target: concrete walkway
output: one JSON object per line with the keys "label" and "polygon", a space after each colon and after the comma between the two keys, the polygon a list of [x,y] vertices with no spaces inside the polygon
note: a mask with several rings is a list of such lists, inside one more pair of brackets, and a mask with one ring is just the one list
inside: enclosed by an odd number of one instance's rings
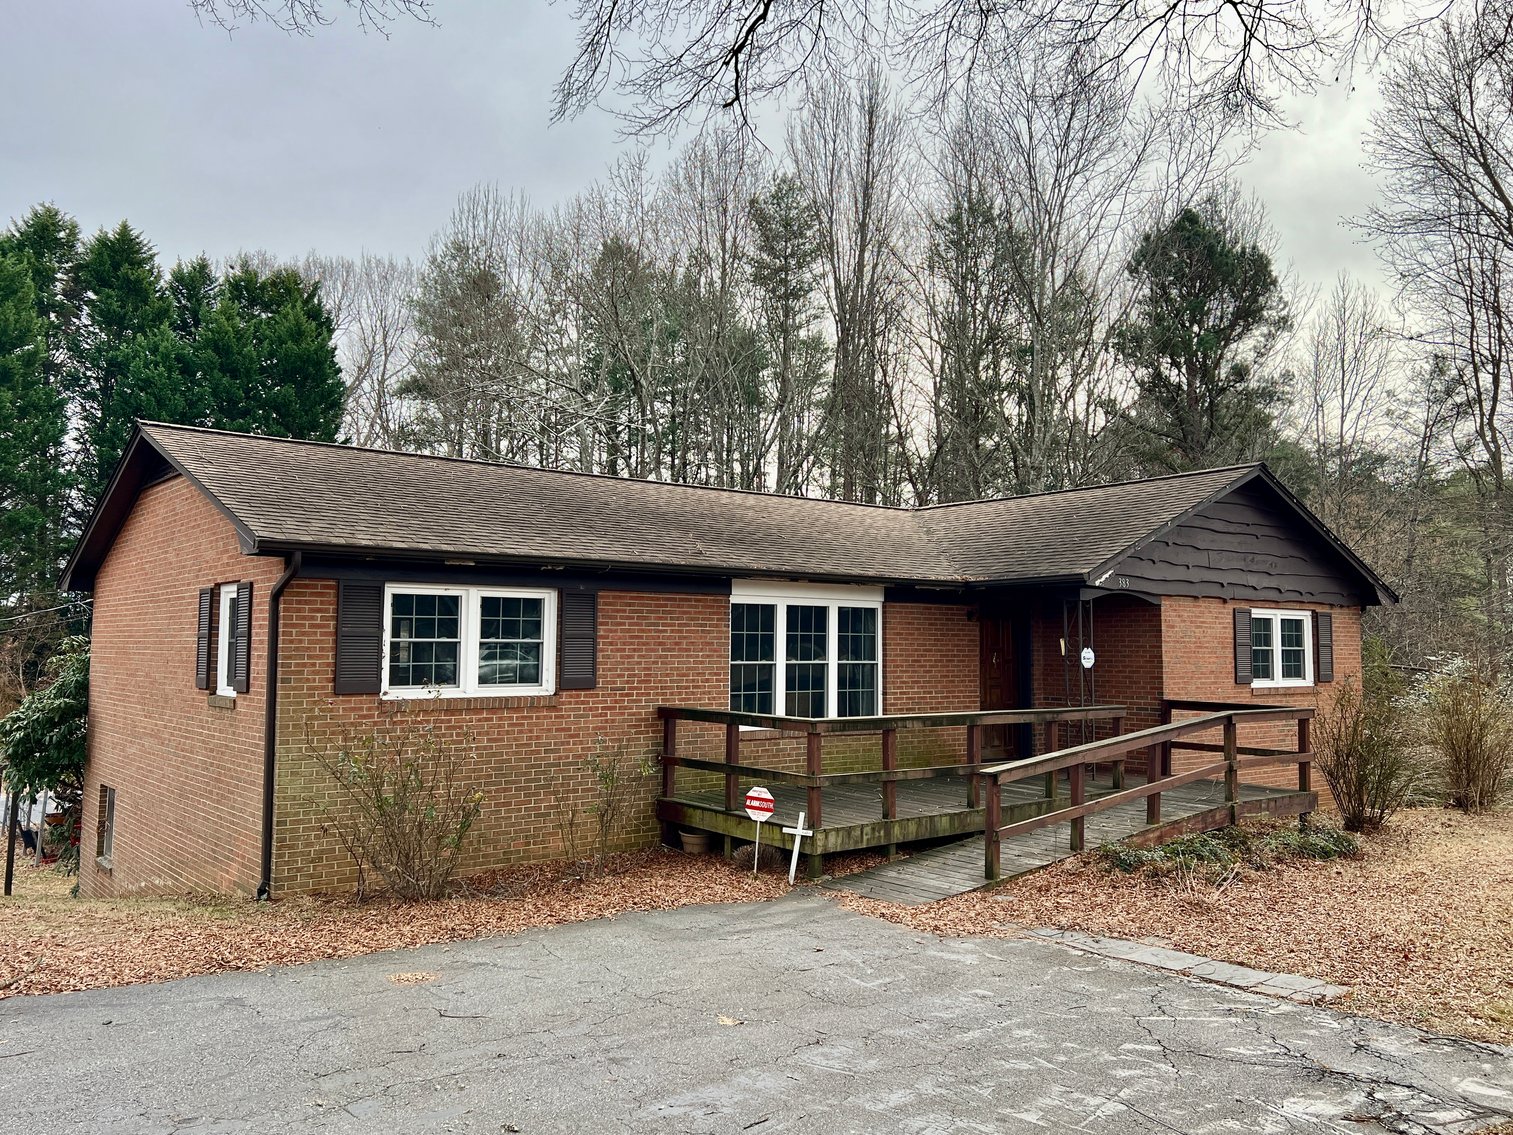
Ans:
{"label": "concrete walkway", "polygon": [[1513,1112],[1513,1051],[1440,1038],[1069,949],[1050,940],[941,940],[849,913],[823,897],[805,893],[767,904],[688,909],[286,969],[0,1002],[0,1130],[162,1133],[677,1132],[1081,1132],[1096,1133],[1345,1132],[1466,1133]]}

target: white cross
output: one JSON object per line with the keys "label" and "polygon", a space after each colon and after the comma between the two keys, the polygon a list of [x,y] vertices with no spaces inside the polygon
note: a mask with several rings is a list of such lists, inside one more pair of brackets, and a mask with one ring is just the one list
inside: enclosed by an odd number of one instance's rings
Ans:
{"label": "white cross", "polygon": [[813,831],[805,828],[806,812],[801,810],[796,826],[782,828],[783,833],[794,837],[788,882],[792,885],[795,881],[797,865],[800,853],[800,844],[803,837],[814,835]]}

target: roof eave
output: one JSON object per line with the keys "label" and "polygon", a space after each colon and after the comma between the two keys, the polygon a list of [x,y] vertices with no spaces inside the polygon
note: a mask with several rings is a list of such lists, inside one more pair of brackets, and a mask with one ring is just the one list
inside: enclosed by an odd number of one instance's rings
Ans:
{"label": "roof eave", "polygon": [[131,484],[131,472],[138,467],[145,445],[164,460],[171,470],[196,487],[229,522],[237,532],[241,550],[246,554],[257,554],[260,550],[257,535],[162,445],[158,444],[141,421],[137,421],[107,484],[60,575],[59,586],[62,591],[93,591],[96,574],[130,512],[131,506],[145,485],[141,480]]}
{"label": "roof eave", "polygon": [[1187,520],[1217,500],[1259,478],[1272,489],[1366,582],[1378,605],[1397,604],[1401,599],[1392,588],[1342,540],[1331,530],[1262,462],[1240,473],[1226,484],[1117,554],[1105,560],[1086,574],[1089,585],[1100,585],[1118,564]]}

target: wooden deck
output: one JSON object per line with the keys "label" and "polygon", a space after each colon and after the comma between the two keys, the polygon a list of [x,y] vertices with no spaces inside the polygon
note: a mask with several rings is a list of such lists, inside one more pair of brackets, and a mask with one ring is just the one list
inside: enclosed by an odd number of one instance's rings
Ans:
{"label": "wooden deck", "polygon": [[[896,788],[898,820],[914,822],[888,832],[881,821],[881,788],[876,785],[836,785],[825,789],[823,822],[809,846],[823,853],[887,846],[886,837],[904,829],[920,839],[978,835],[927,850],[827,884],[871,897],[909,904],[930,902],[985,886],[983,832],[985,809],[968,805],[969,778],[949,777],[899,783]],[[724,811],[720,792],[687,793],[658,803],[661,816],[687,826],[724,834],[746,842],[754,837],[755,823]],[[1070,856],[1070,826],[1062,823],[1003,841],[1000,854],[1003,878],[1025,873]],[[1167,823],[1203,814],[1224,804],[1224,782],[1202,779],[1163,793],[1163,818]],[[1089,847],[1131,836],[1145,828],[1146,802],[1132,801],[1087,817],[1086,838]],[[763,843],[791,849],[792,841],[780,828],[794,824],[807,799],[804,788],[773,784],[776,811],[763,832]],[[1051,809],[1038,781],[1005,783],[1001,790],[1003,816],[1035,815]],[[1290,790],[1240,785],[1241,801],[1285,800],[1295,795]],[[1090,801],[1116,791],[1109,774],[1087,778],[1087,794]],[[1066,805],[1064,783],[1055,804]]]}
{"label": "wooden deck", "polygon": [[[655,810],[670,843],[677,828],[714,833],[728,853],[757,834],[741,805],[745,789],[760,783],[773,793],[776,811],[762,833],[762,843],[791,849],[793,838],[782,831],[804,813],[811,831],[803,845],[809,878],[822,878],[825,855],[861,849],[884,849],[891,859],[904,845],[928,849],[834,885],[899,902],[929,902],[1047,865],[1089,846],[1124,838],[1145,844],[1232,824],[1249,815],[1304,816],[1318,805],[1311,787],[1310,707],[1166,701],[1161,724],[1126,732],[1124,706],[1100,706],[978,711],[896,717],[818,719],[778,718],[726,710],[663,706],[662,791]],[[924,767],[900,767],[897,740],[899,730],[965,727],[963,760]],[[804,736],[804,771],[743,763],[740,754],[743,726]],[[846,732],[880,735],[877,768],[825,773],[824,738]],[[1008,725],[1032,726],[1041,735],[1038,756],[998,763],[980,761],[983,729]],[[725,726],[724,761],[678,755],[677,727],[680,720]],[[1242,784],[1249,770],[1296,766],[1296,791]],[[1241,744],[1241,729],[1295,725],[1296,746]],[[1068,726],[1092,723],[1093,740],[1059,748]],[[1132,785],[1124,775],[1127,762],[1145,766]],[[679,783],[679,772],[700,776],[696,784]],[[1098,722],[1109,722],[1109,736],[1097,737]],[[1185,755],[1174,769],[1174,751]]]}
{"label": "wooden deck", "polygon": [[[922,905],[984,887],[984,845],[981,837],[970,837],[947,845],[928,849],[863,872],[830,881],[828,887],[905,905]],[[1060,824],[1004,840],[1000,849],[1002,878],[1024,874],[1071,856],[1069,824]],[[1146,812],[1143,800],[1111,807],[1088,818],[1085,831],[1088,848],[1130,837],[1146,828]],[[1163,812],[1167,822],[1198,816],[1224,804],[1224,784],[1220,781],[1198,781],[1163,793]],[[1242,785],[1239,792],[1242,801],[1280,800],[1294,795],[1289,790]],[[1089,782],[1089,798],[1113,791],[1107,779]]]}

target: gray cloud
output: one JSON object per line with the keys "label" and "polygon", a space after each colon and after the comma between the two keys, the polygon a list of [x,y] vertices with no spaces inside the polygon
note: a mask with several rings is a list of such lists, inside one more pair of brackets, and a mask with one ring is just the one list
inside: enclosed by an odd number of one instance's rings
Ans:
{"label": "gray cloud", "polygon": [[[67,4],[27,2],[10,6],[0,44],[0,92],[9,111],[0,125],[0,216],[15,216],[39,200],[52,199],[91,229],[129,217],[169,259],[204,252],[218,258],[249,247],[291,256],[306,252],[419,254],[464,187],[493,180],[549,203],[597,178],[617,153],[616,122],[601,111],[549,126],[550,89],[572,51],[573,29],[565,6],[454,0],[438,3],[439,28],[398,21],[388,39],[344,19],[308,39],[253,25],[233,35],[198,24],[184,4],[78,0]],[[1337,87],[1287,106],[1302,128],[1270,135],[1240,175],[1266,202],[1301,281],[1326,286],[1341,267],[1376,280],[1376,261],[1340,220],[1363,209],[1373,189],[1360,164],[1359,138],[1369,115],[1373,92]]]}

